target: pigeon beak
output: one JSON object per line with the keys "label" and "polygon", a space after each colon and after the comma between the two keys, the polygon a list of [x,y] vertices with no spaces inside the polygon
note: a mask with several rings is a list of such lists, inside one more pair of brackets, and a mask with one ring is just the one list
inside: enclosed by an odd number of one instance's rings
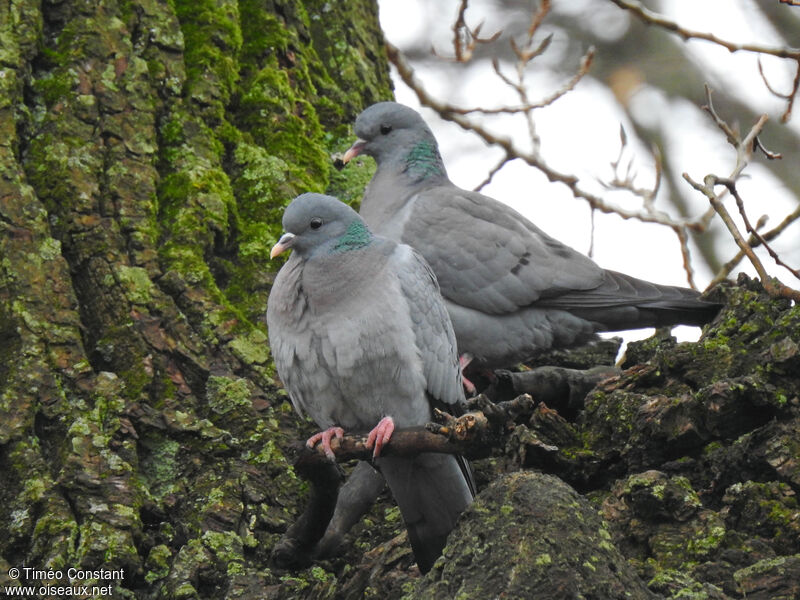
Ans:
{"label": "pigeon beak", "polygon": [[346,164],[351,160],[360,154],[367,143],[367,141],[361,139],[357,139],[355,143],[347,150],[342,159],[342,163]]}
{"label": "pigeon beak", "polygon": [[270,254],[270,259],[274,258],[293,246],[293,243],[295,239],[295,234],[289,233],[285,233],[272,248]]}

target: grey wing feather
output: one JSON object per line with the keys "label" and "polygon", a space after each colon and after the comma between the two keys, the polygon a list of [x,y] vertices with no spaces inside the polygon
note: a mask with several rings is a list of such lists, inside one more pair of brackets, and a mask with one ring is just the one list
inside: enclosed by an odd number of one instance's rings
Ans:
{"label": "grey wing feather", "polygon": [[465,191],[453,186],[440,186],[420,193],[416,198],[412,216],[405,222],[401,240],[419,250],[437,274],[443,295],[459,304],[491,314],[504,314],[529,305],[543,297],[555,296],[567,291],[592,289],[602,282],[602,269],[587,257],[552,238],[508,206],[478,193]]}
{"label": "grey wing feather", "polygon": [[460,370],[458,364],[455,334],[434,273],[419,253],[408,246],[398,245],[394,255],[397,265],[397,272],[402,291],[408,303],[418,350],[421,354],[422,363],[428,392],[432,397],[448,404],[453,404],[464,399]]}

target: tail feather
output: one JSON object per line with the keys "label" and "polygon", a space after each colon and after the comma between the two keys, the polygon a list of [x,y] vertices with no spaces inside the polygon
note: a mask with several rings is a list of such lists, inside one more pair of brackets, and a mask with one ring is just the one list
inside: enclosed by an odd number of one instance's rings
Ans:
{"label": "tail feather", "polygon": [[701,299],[699,292],[688,288],[656,284],[607,269],[603,283],[594,289],[575,291],[538,301],[536,306],[566,310],[576,316],[596,323],[599,331],[611,331],[682,324],[689,325],[702,325],[712,320],[720,310],[721,305]]}
{"label": "tail feather", "polygon": [[423,573],[428,572],[444,547],[448,535],[455,525],[457,518],[472,501],[474,494],[468,481],[471,476],[463,471],[458,459],[454,455],[426,453],[413,458],[385,457],[378,460],[378,465],[399,507],[409,534],[409,538],[418,566]]}

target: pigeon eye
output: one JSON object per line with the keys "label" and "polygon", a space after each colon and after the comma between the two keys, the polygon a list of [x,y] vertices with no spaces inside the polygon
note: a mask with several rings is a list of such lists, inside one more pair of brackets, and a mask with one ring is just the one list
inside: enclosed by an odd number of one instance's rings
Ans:
{"label": "pigeon eye", "polygon": [[320,228],[323,224],[323,220],[322,219],[318,217],[314,217],[310,222],[310,227],[315,230]]}
{"label": "pigeon eye", "polygon": [[388,135],[392,130],[392,126],[390,125],[385,124],[380,126],[380,133],[383,135]]}

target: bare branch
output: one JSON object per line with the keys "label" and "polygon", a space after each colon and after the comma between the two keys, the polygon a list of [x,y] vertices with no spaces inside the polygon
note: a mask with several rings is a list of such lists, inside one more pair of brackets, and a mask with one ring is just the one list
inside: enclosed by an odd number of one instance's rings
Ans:
{"label": "bare branch", "polygon": [[[767,232],[761,235],[762,239],[769,241],[777,237],[790,225],[800,218],[800,205],[797,208],[786,216],[779,225]],[[711,287],[727,278],[727,277],[740,262],[744,258],[745,254],[741,249],[731,260],[724,264],[708,286]],[[755,237],[751,235],[747,242],[752,249],[761,243]],[[758,223],[755,229],[759,230]]]}
{"label": "bare branch", "polygon": [[[766,247],[777,263],[788,268],[766,244],[765,240],[750,223],[744,210],[744,204],[739,195],[735,184],[749,161],[755,148],[759,146],[757,139],[768,119],[767,115],[762,115],[743,139],[715,111],[711,97],[711,89],[706,85],[707,105],[703,107],[710,115],[721,131],[725,133],[730,144],[735,148],[737,156],[736,163],[729,177],[721,177],[712,174],[706,175],[702,183],[697,182],[686,173],[683,174],[684,179],[697,190],[704,194],[727,228],[743,254],[748,258],[758,274],[765,290],[772,295],[785,297],[800,301],[800,292],[786,286],[780,282],[769,277],[763,265],[751,246],[741,233],[721,200],[721,195],[716,194],[714,187],[722,184],[728,192],[735,197],[748,232]],[[789,269],[793,274],[798,275],[795,270]]]}
{"label": "bare branch", "polygon": [[[733,42],[720,38],[714,34],[690,30],[645,7],[637,0],[610,0],[619,7],[630,12],[647,25],[653,25],[675,33],[685,40],[696,39],[708,41],[727,49],[731,53],[743,51],[793,60],[797,65],[796,76],[790,93],[785,95],[775,92],[770,86],[765,77],[759,60],[759,71],[764,82],[770,92],[787,101],[787,107],[781,118],[781,122],[787,122],[791,115],[793,104],[800,86],[800,48],[783,47]],[[795,0],[780,0],[781,2],[794,4]]]}
{"label": "bare branch", "polygon": [[[600,182],[607,189],[625,192],[641,199],[641,207],[631,208],[619,205],[586,189],[576,175],[558,171],[550,166],[539,153],[540,143],[533,114],[535,109],[550,105],[574,88],[588,72],[594,56],[594,49],[589,49],[571,79],[553,93],[536,102],[531,100],[526,82],[526,71],[531,61],[547,50],[552,37],[537,38],[536,34],[550,10],[550,0],[541,0],[538,9],[532,13],[527,33],[520,39],[510,39],[510,45],[515,57],[515,73],[503,68],[496,58],[492,63],[497,76],[506,85],[512,88],[519,98],[519,104],[489,108],[456,106],[432,97],[417,78],[405,57],[396,47],[387,43],[387,53],[402,79],[416,94],[421,104],[435,110],[440,116],[479,136],[487,143],[503,148],[503,156],[478,186],[478,190],[486,186],[507,163],[518,158],[542,172],[551,182],[567,185],[574,197],[585,200],[590,206],[592,216],[597,211],[670,227],[678,239],[684,267],[689,285],[695,286],[688,241],[690,231],[702,232],[707,229],[725,194],[734,192],[735,188],[725,187],[706,211],[699,215],[675,217],[657,209],[655,201],[663,176],[661,158],[657,147],[652,150],[656,177],[652,187],[637,185],[637,170],[634,160],[626,156],[627,136],[621,131],[622,146],[616,160],[612,161],[613,179]],[[686,40],[699,39],[714,43],[734,52],[744,51],[774,56],[795,61],[798,67],[794,85],[788,94],[781,94],[768,82],[759,57],[759,72],[769,91],[788,103],[783,119],[788,119],[800,82],[800,49],[771,47],[764,45],[735,43],[708,33],[692,31],[648,9],[636,0],[612,0],[618,7],[629,11],[644,22],[672,31]],[[704,108],[737,151],[737,163],[729,178],[733,183],[739,178],[754,150],[758,149],[769,159],[780,158],[780,154],[768,151],[757,137],[768,118],[764,114],[744,138],[737,129],[719,117],[713,105],[710,88],[706,87],[707,104]],[[525,119],[531,144],[530,149],[520,147],[511,139],[495,134],[486,124],[469,119],[473,115],[519,114]],[[472,30],[466,23],[467,0],[461,0],[453,31],[454,55],[458,63],[472,60],[475,44],[494,41],[501,31],[486,39],[479,38],[480,26]],[[763,244],[752,232],[749,237],[756,245]],[[777,263],[795,272],[774,256]]]}
{"label": "bare branch", "polygon": [[759,137],[757,135],[754,139],[754,150],[760,150],[764,155],[767,159],[772,160],[781,159],[783,158],[782,154],[768,150],[762,143]]}
{"label": "bare branch", "polygon": [[461,63],[470,61],[472,57],[477,44],[486,44],[495,41],[501,33],[501,31],[496,32],[491,36],[487,38],[480,38],[480,32],[484,23],[479,24],[472,30],[466,23],[466,11],[468,7],[468,0],[462,0],[460,4],[456,20],[452,28],[453,32],[453,38],[454,60]]}
{"label": "bare branch", "polygon": [[727,186],[732,185],[733,180],[720,178],[713,175],[706,175],[703,183],[699,183],[692,179],[688,174],[684,172],[683,177],[693,187],[704,194],[721,218],[737,244],[753,265],[759,277],[764,288],[770,295],[784,297],[800,302],[800,291],[795,290],[769,277],[763,265],[742,235],[726,208],[714,191],[714,186],[718,184]]}
{"label": "bare branch", "polygon": [[780,119],[782,123],[787,123],[791,116],[793,105],[798,93],[798,88],[800,88],[800,61],[798,61],[796,67],[795,76],[786,109]]}
{"label": "bare branch", "polygon": [[459,7],[457,18],[453,26],[453,43],[454,53],[456,61],[461,62],[464,60],[464,50],[465,38],[468,30],[465,19],[465,14],[468,7],[468,0],[462,0]]}
{"label": "bare branch", "polygon": [[777,97],[784,100],[790,100],[793,94],[784,94],[779,92],[773,88],[767,79],[765,74],[763,70],[763,64],[762,66],[761,56],[759,56],[757,61],[758,69],[760,75],[765,86],[768,90],[772,94]]}
{"label": "bare branch", "polygon": [[732,53],[742,51],[763,54],[800,61],[800,49],[794,48],[730,42],[710,33],[693,31],[683,27],[661,15],[650,10],[636,0],[610,0],[617,6],[632,13],[645,23],[650,25],[654,25],[673,32],[686,40],[693,39],[699,39],[711,42],[727,49]]}
{"label": "bare branch", "polygon": [[499,161],[497,165],[490,170],[486,177],[479,185],[474,188],[474,191],[480,191],[493,180],[494,176],[508,163],[512,161],[516,157],[511,157],[507,155],[503,155],[505,156]]}
{"label": "bare branch", "polygon": [[[469,400],[468,406],[473,410],[457,418],[435,409],[436,423],[430,423],[424,428],[396,430],[381,452],[385,456],[412,456],[426,452],[454,454],[461,454],[470,459],[484,458],[491,455],[494,448],[500,447],[498,440],[504,438],[509,432],[507,424],[523,416],[532,414],[536,404],[529,395],[524,394],[512,400],[495,404],[482,395]],[[347,435],[340,439],[333,438],[331,446],[338,463],[353,460],[372,460],[372,450],[366,447],[366,436]],[[320,446],[313,449],[298,445],[293,450],[298,454],[294,464],[304,473],[310,469],[312,478],[316,472],[311,466],[330,462]],[[550,446],[551,451],[557,451],[555,447]]]}
{"label": "bare branch", "polygon": [[[526,393],[512,400],[495,404],[482,394],[470,399],[466,405],[471,411],[458,418],[435,410],[436,423],[430,423],[424,428],[396,430],[381,452],[386,456],[411,456],[431,452],[437,453],[460,454],[472,459],[487,457],[497,450],[505,448],[516,430],[515,423],[523,419],[527,421],[537,408],[537,403]],[[282,537],[273,549],[272,559],[280,568],[295,568],[309,566],[315,547],[324,534],[335,508],[342,476],[338,463],[353,460],[372,461],[372,450],[365,447],[366,437],[347,436],[331,441],[336,461],[332,463],[321,448],[311,449],[299,441],[288,448],[288,453],[293,456],[293,465],[296,473],[311,483],[309,502],[299,519]],[[526,465],[539,460],[543,464],[558,451],[557,447],[546,444],[534,436],[526,436],[524,443],[526,450]],[[547,408],[539,404],[539,410]]]}
{"label": "bare branch", "polygon": [[683,268],[687,275],[687,281],[692,289],[698,289],[694,277],[694,270],[691,263],[691,256],[688,244],[689,239],[686,229],[673,227],[673,230],[676,234],[679,240],[681,253],[683,264]]}
{"label": "bare branch", "polygon": [[800,271],[792,268],[782,261],[777,254],[758,231],[758,228],[754,228],[751,224],[745,210],[744,203],[737,190],[733,181],[729,180],[720,180],[719,182],[726,186],[734,197],[741,216],[745,225],[746,229],[757,242],[763,246],[774,260],[778,266],[782,266],[798,279],[800,279]]}

